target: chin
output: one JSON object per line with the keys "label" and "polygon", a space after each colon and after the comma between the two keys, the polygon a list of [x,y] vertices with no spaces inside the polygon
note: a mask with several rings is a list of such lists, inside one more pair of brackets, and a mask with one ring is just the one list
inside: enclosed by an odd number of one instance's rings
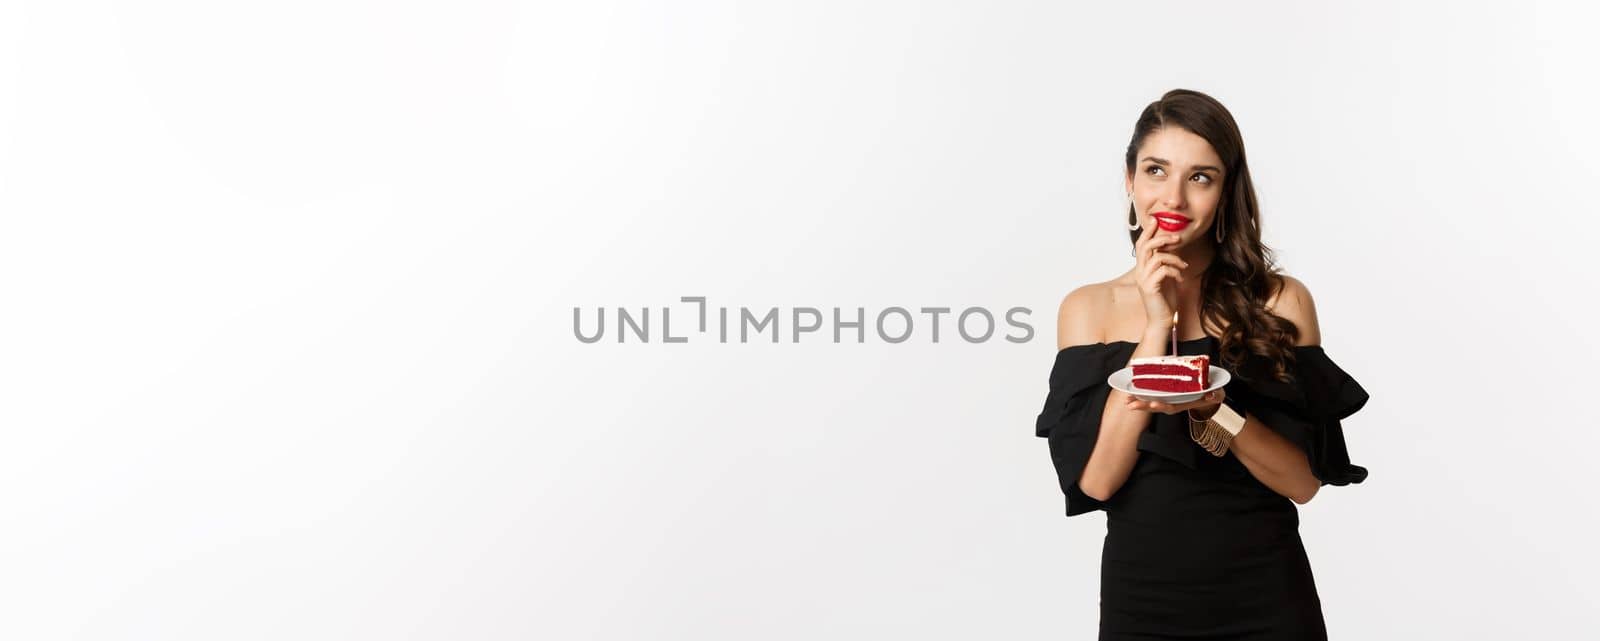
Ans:
{"label": "chin", "polygon": [[1185,245],[1195,238],[1197,233],[1196,230],[1204,228],[1198,224],[1190,224],[1182,230],[1174,232],[1162,232],[1169,234],[1175,235],[1179,238],[1178,245]]}

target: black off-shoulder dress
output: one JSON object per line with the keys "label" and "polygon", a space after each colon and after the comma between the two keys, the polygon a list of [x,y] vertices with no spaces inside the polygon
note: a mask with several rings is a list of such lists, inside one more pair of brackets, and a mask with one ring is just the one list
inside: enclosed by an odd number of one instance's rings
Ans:
{"label": "black off-shoulder dress", "polygon": [[[1105,379],[1128,362],[1137,344],[1117,342],[1067,347],[1056,354],[1046,403],[1036,422],[1036,436],[1046,438],[1064,496],[1067,517],[1104,509],[1107,527],[1102,554],[1099,639],[1204,639],[1321,640],[1327,638],[1318,594],[1299,533],[1296,504],[1257,481],[1232,452],[1216,458],[1189,439],[1187,415],[1155,414],[1137,443],[1138,458],[1125,484],[1104,503],[1085,495],[1076,485],[1094,446],[1110,388]],[[1229,405],[1251,414],[1306,452],[1314,473],[1326,486],[1363,482],[1368,470],[1350,462],[1339,421],[1361,409],[1369,398],[1365,390],[1318,346],[1295,346],[1294,382],[1277,382],[1266,360],[1253,354],[1232,368],[1218,361],[1218,339],[1208,336],[1179,343],[1179,354],[1207,354],[1234,375],[1225,388]]]}

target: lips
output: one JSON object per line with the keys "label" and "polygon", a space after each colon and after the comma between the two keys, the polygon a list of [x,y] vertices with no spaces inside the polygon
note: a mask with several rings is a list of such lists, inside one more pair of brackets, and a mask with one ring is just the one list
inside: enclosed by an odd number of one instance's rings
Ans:
{"label": "lips", "polygon": [[1172,232],[1180,231],[1188,226],[1191,221],[1188,217],[1171,212],[1157,212],[1151,215],[1157,222],[1158,227],[1162,230]]}

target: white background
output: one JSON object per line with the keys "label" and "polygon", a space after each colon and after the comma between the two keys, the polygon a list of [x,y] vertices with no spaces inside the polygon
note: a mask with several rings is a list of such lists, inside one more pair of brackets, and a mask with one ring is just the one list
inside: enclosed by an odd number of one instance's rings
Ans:
{"label": "white background", "polygon": [[[1121,156],[1139,109],[1172,87],[1200,89],[1223,101],[1241,124],[1261,202],[1266,242],[1316,296],[1326,351],[1373,395],[1345,424],[1351,455],[1372,472],[1365,484],[1326,489],[1301,510],[1303,534],[1334,639],[1546,639],[1591,636],[1599,593],[1591,512],[1596,426],[1588,363],[1597,356],[1593,247],[1598,161],[1593,18],[1553,3],[1405,7],[1258,3],[435,3],[431,2],[13,2],[0,7],[0,431],[0,637],[12,639],[1087,639],[1095,633],[1103,514],[1066,518],[1044,440],[1032,435],[1054,353],[1055,305],[1072,287],[1113,277],[1131,265],[1122,212]],[[684,295],[732,308],[1030,307],[1032,342],[929,340],[833,344],[825,332],[779,343],[719,344],[708,334],[675,344],[575,340],[572,309],[675,307],[674,335],[692,328]]]}

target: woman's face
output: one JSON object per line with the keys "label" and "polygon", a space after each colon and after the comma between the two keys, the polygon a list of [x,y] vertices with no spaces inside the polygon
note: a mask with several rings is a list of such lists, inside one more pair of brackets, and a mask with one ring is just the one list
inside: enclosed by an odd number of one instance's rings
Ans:
{"label": "woman's face", "polygon": [[1153,132],[1146,137],[1137,153],[1133,173],[1127,177],[1126,187],[1133,196],[1134,205],[1141,226],[1157,225],[1156,237],[1175,235],[1180,238],[1179,247],[1190,246],[1197,238],[1203,243],[1210,233],[1221,198],[1224,178],[1221,159],[1205,139],[1185,129],[1169,126]]}

